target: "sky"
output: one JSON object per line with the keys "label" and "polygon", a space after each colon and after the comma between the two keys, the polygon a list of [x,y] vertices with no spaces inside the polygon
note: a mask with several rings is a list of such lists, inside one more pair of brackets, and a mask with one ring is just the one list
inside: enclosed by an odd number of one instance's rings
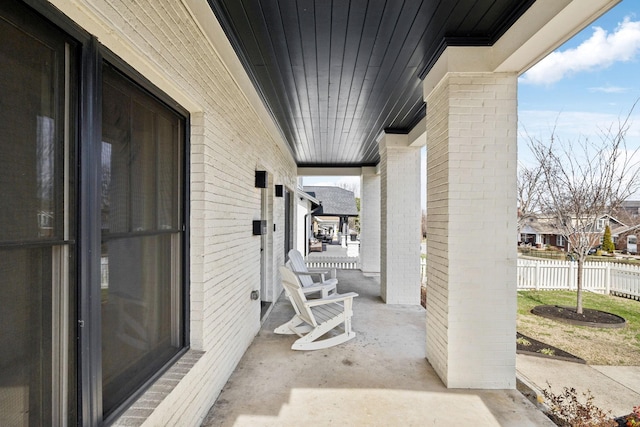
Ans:
{"label": "sky", "polygon": [[[570,141],[587,138],[592,140],[599,137],[600,131],[625,118],[630,112],[634,104],[640,97],[640,0],[624,0],[616,6],[535,65],[518,79],[518,114],[519,122],[518,161],[526,165],[530,158],[526,142],[526,136],[541,138],[549,137],[554,127],[556,135]],[[640,147],[640,102],[631,114],[631,126],[627,134],[627,143],[630,148]],[[306,185],[338,185],[342,183],[359,183],[359,177],[306,177],[302,182]],[[425,172],[423,171],[423,194],[425,185]],[[421,203],[425,206],[425,194]],[[425,161],[423,149],[423,166]]]}
{"label": "sky", "polygon": [[627,143],[634,148],[640,146],[640,104],[632,111],[633,105],[640,97],[640,3],[636,0],[624,0],[533,67],[520,77],[518,83],[519,161],[526,164],[529,158],[525,135],[541,138],[549,137],[554,126],[556,134],[563,139],[572,141],[598,138],[600,130],[617,123],[631,113],[631,126],[627,134]]}

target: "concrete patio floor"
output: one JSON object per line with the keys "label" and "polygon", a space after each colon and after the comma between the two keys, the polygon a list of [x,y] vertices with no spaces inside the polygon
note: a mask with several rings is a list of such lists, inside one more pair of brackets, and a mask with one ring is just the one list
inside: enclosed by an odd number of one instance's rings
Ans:
{"label": "concrete patio floor", "polygon": [[293,309],[285,298],[281,297],[265,321],[261,330],[241,361],[204,421],[202,426],[329,426],[336,425],[359,426],[434,426],[460,425],[483,426],[551,426],[555,425],[516,390],[452,390],[445,387],[425,358],[425,310],[420,306],[393,306],[384,304],[379,296],[379,278],[365,277],[357,270],[340,270],[338,292],[356,291],[360,295],[354,302],[353,328],[357,334],[356,339],[329,349],[306,352],[292,351],[290,347],[296,336],[275,335],[272,330],[293,316]]}

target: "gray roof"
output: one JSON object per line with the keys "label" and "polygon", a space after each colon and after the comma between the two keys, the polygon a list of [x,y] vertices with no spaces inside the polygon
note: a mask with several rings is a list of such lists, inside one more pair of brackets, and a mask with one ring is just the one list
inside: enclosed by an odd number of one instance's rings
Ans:
{"label": "gray roof", "polygon": [[559,232],[557,227],[555,218],[551,217],[539,217],[535,215],[530,214],[522,217],[521,222],[520,234],[556,234]]}
{"label": "gray roof", "polygon": [[640,209],[640,200],[626,200],[621,203],[621,207],[627,210],[636,210]]}
{"label": "gray roof", "polygon": [[[548,216],[538,216],[534,214],[528,214],[520,217],[520,234],[560,234],[557,224],[558,221],[554,217]],[[613,237],[616,236],[625,231],[631,229],[615,218],[607,214],[597,217],[599,218],[603,218],[607,217],[609,220],[608,224]],[[595,230],[596,233],[605,231],[603,230]],[[590,224],[586,224],[586,226],[594,225],[594,221]]]}
{"label": "gray roof", "polygon": [[320,201],[321,205],[314,213],[315,216],[358,216],[358,212],[353,192],[338,187],[326,186],[303,186],[304,191]]}

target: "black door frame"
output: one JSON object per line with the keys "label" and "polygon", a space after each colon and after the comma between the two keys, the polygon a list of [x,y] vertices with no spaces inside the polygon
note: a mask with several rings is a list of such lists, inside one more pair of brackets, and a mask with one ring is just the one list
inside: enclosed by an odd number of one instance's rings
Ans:
{"label": "black door frame", "polygon": [[[76,312],[77,364],[76,370],[77,401],[76,408],[78,425],[87,426],[102,425],[111,421],[121,414],[131,402],[135,399],[189,349],[189,281],[190,274],[189,267],[190,167],[190,117],[189,112],[121,59],[99,43],[97,39],[45,0],[15,0],[29,6],[45,20],[55,25],[77,42],[79,46],[79,58],[77,108],[77,119],[71,131],[76,133],[76,182],[77,190],[76,213],[77,238],[76,251],[77,285],[76,306],[70,308]],[[102,362],[100,272],[101,234],[100,202],[101,122],[101,67],[105,60],[118,68],[138,85],[185,118],[183,163],[182,220],[183,281],[182,294],[182,320],[183,348],[118,410],[107,419],[103,421],[101,367]]]}

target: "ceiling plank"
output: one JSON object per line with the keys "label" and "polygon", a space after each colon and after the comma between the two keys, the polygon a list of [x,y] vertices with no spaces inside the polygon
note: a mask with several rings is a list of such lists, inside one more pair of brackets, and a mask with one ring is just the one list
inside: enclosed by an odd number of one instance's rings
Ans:
{"label": "ceiling plank", "polygon": [[299,165],[330,166],[348,166],[375,165],[379,160],[376,138],[384,128],[407,133],[424,114],[421,78],[448,44],[471,46],[493,43],[534,1],[490,0],[322,0],[208,0],[258,91],[274,118],[278,121]]}

